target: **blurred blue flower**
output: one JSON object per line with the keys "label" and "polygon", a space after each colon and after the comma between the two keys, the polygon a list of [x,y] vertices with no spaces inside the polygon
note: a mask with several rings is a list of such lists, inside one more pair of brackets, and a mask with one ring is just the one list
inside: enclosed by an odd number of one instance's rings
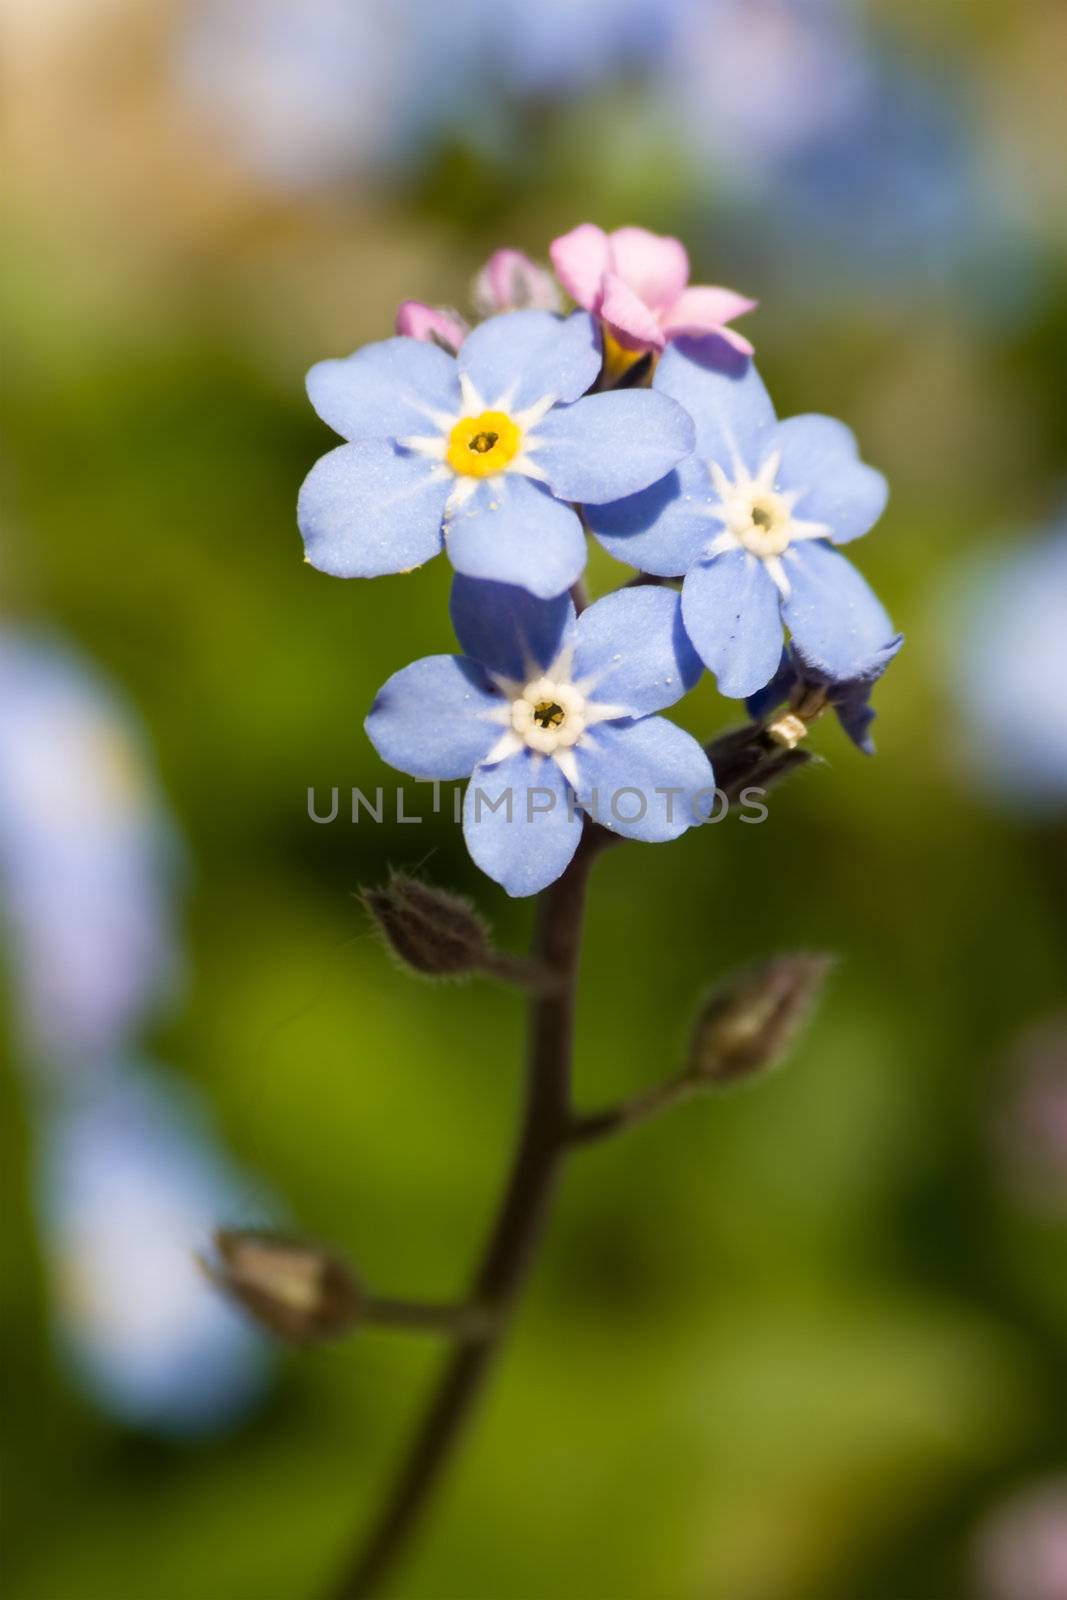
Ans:
{"label": "blurred blue flower", "polygon": [[751,182],[773,170],[779,161],[840,129],[863,111],[873,80],[871,47],[854,0],[706,0],[687,9],[684,26],[675,30],[663,74],[674,114],[680,119],[687,145],[715,163],[732,183]]}
{"label": "blurred blue flower", "polygon": [[499,148],[524,103],[580,95],[624,70],[645,70],[662,57],[693,0],[495,0],[272,0],[200,0],[180,23],[174,46],[177,85],[231,157],[260,181],[298,191],[339,180],[354,171],[403,166],[444,135]]}
{"label": "blurred blue flower", "polygon": [[1012,808],[1061,810],[1067,803],[1067,575],[1067,525],[1044,539],[985,563],[961,590],[956,583],[948,600],[948,632],[953,641],[952,679],[967,738],[969,764],[975,784],[993,799]]}
{"label": "blurred blue flower", "polygon": [[345,360],[322,361],[308,375],[308,392],[319,415],[349,442],[319,460],[302,487],[297,514],[310,564],[339,577],[366,577],[411,570],[446,548],[455,569],[472,577],[520,585],[545,598],[559,595],[577,580],[586,565],[586,543],[581,523],[569,502],[604,502],[654,483],[679,462],[692,446],[692,424],[674,400],[642,390],[580,398],[601,370],[600,338],[594,320],[583,311],[562,319],[546,311],[509,312],[484,322],[466,338],[456,358],[435,345],[401,337],[366,346]]}
{"label": "blurred blue flower", "polygon": [[183,18],[175,49],[176,79],[215,142],[240,166],[264,183],[297,190],[337,180],[359,165],[376,165],[395,155],[403,124],[418,103],[416,88],[421,47],[418,32],[405,29],[404,0],[357,0],[200,0]]}
{"label": "blurred blue flower", "polygon": [[711,809],[714,779],[706,753],[691,736],[654,713],[676,702],[696,682],[702,668],[681,627],[679,598],[671,591],[649,587],[619,591],[593,604],[578,617],[568,596],[538,601],[525,590],[456,577],[452,597],[452,621],[465,655],[428,657],[397,672],[379,692],[365,726],[382,759],[417,777],[440,779],[471,777],[464,806],[464,833],[474,861],[512,895],[533,895],[560,876],[574,854],[582,829],[581,807],[624,836],[656,843],[677,837]]}
{"label": "blurred blue flower", "polygon": [[52,643],[0,630],[0,915],[8,928],[23,1035],[38,1054],[77,1062],[111,1052],[126,1042],[167,991],[176,971],[171,912],[177,851],[128,714],[82,663]]}
{"label": "blurred blue flower", "polygon": [[91,1095],[72,1095],[45,1116],[37,1187],[46,1262],[53,1289],[53,1312],[59,1353],[98,1404],[130,1424],[176,1435],[210,1432],[234,1421],[259,1397],[271,1367],[266,1347],[209,1283],[195,1259],[220,1223],[263,1221],[264,1196],[236,1173],[214,1144],[200,1106],[190,1092],[157,1071],[126,1064],[93,1082]]}
{"label": "blurred blue flower", "polygon": [[844,682],[836,681],[816,667],[808,665],[792,644],[784,649],[778,671],[767,686],[746,700],[746,708],[754,722],[764,722],[772,711],[785,702],[800,708],[806,720],[811,720],[825,708],[832,706],[848,738],[865,754],[874,754],[875,747],[869,731],[876,715],[870,704],[871,692],[903,645],[903,635],[897,635],[880,648],[868,662],[861,664],[852,678]]}
{"label": "blurred blue flower", "polygon": [[686,629],[724,695],[743,699],[765,686],[779,669],[785,624],[806,661],[835,682],[860,677],[867,663],[895,634],[884,608],[856,570],[831,547],[863,536],[882,514],[888,492],[882,475],[859,461],[855,438],[843,424],[824,416],[804,415],[779,423],[756,367],[717,341],[681,341],[669,346],[658,366],[653,388],[684,405],[696,424],[696,449],[671,476],[645,492],[587,512],[591,530],[613,555],[647,572],[667,576],[685,575],[682,603]]}

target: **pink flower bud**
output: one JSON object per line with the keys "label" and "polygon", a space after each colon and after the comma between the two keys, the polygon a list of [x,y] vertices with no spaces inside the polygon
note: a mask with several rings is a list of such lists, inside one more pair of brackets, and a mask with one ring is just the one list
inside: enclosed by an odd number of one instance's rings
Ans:
{"label": "pink flower bud", "polygon": [[469,330],[468,326],[457,313],[441,308],[435,308],[417,301],[409,300],[402,303],[398,309],[396,317],[396,334],[435,343],[454,355],[462,344]]}
{"label": "pink flower bud", "polygon": [[539,266],[521,251],[504,247],[493,254],[475,278],[472,288],[472,302],[479,315],[486,317],[505,311],[523,309],[540,309],[554,312],[561,309],[561,294],[549,270]]}

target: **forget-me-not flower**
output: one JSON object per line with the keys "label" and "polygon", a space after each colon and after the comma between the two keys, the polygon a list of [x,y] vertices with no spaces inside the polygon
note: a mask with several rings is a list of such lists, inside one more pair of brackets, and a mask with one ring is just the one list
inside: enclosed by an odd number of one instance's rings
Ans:
{"label": "forget-me-not flower", "polygon": [[186,1085],[156,1070],[125,1062],[93,1080],[91,1093],[70,1096],[45,1118],[36,1186],[46,1268],[51,1279],[55,1336],[61,1357],[101,1407],[132,1424],[168,1434],[193,1435],[218,1431],[245,1414],[262,1395],[272,1364],[266,1348],[233,1308],[218,1296],[196,1262],[220,1220],[245,1221],[273,1208],[259,1185],[237,1170],[217,1145],[201,1105]]}
{"label": "forget-me-not flower", "polygon": [[850,681],[895,634],[887,613],[865,581],[833,547],[864,535],[884,510],[888,491],[883,475],[859,461],[854,435],[843,424],[825,416],[803,415],[780,423],[755,365],[739,359],[719,341],[681,341],[670,346],[660,360],[653,387],[686,407],[696,426],[696,451],[662,482],[617,504],[590,509],[590,528],[613,555],[654,575],[684,576],[683,615],[690,638],[726,696],[745,699],[769,682],[780,664],[784,623],[805,660],[833,681]]}
{"label": "forget-me-not flower", "polygon": [[122,1047],[170,989],[178,964],[172,925],[176,845],[136,731],[125,708],[86,665],[56,643],[11,630],[0,630],[0,919],[8,928],[17,983],[18,1019],[23,1038],[35,1056],[79,1064]]}
{"label": "forget-me-not flower", "polygon": [[556,597],[577,580],[585,566],[586,544],[580,521],[570,502],[603,503],[646,487],[666,475],[692,448],[693,425],[681,406],[666,395],[637,390],[582,397],[601,371],[600,337],[593,318],[583,311],[562,319],[548,312],[527,309],[493,317],[469,334],[456,357],[433,344],[400,337],[368,345],[347,359],[322,361],[308,373],[308,392],[319,415],[348,441],[319,460],[301,488],[298,515],[309,563],[337,577],[370,577],[413,569],[445,547],[456,570],[471,577],[523,586],[540,597]]}
{"label": "forget-me-not flower", "polygon": [[1062,812],[1067,804],[1067,591],[1067,524],[1047,536],[978,562],[963,587],[954,580],[941,633],[949,642],[949,676],[959,708],[964,759],[975,787],[1008,809]]}
{"label": "forget-me-not flower", "polygon": [[871,692],[903,645],[903,635],[899,634],[889,640],[846,682],[835,681],[815,667],[808,665],[792,646],[787,646],[783,652],[778,672],[765,687],[747,699],[746,708],[754,721],[764,722],[772,710],[786,702],[800,710],[803,721],[811,721],[827,707],[834,710],[845,733],[864,754],[875,754],[875,747],[869,730],[877,715],[870,704]]}
{"label": "forget-me-not flower", "polygon": [[652,587],[619,591],[600,600],[577,617],[569,596],[539,601],[521,589],[459,578],[453,583],[452,619],[465,655],[425,657],[396,673],[380,691],[365,724],[371,741],[386,762],[418,778],[471,778],[464,804],[464,833],[474,861],[512,895],[533,895],[560,876],[576,850],[583,826],[582,808],[625,837],[655,842],[676,838],[711,809],[714,780],[708,757],[695,739],[656,713],[678,700],[696,682],[702,668],[681,624],[678,595]]}

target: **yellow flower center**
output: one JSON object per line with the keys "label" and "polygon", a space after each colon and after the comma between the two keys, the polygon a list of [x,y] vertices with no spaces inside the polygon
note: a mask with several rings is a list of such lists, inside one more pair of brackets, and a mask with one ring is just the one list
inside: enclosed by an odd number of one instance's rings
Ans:
{"label": "yellow flower center", "polygon": [[557,702],[549,700],[542,700],[535,705],[533,712],[533,719],[541,728],[546,729],[560,726],[565,720],[565,711]]}
{"label": "yellow flower center", "polygon": [[522,441],[521,430],[507,414],[499,411],[486,411],[478,416],[459,419],[450,433],[446,457],[448,463],[456,473],[481,478],[502,472],[519,452]]}

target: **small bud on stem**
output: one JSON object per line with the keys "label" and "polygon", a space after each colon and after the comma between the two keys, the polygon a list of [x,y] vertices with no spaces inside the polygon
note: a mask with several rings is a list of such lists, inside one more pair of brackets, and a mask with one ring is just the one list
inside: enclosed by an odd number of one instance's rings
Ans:
{"label": "small bud on stem", "polygon": [[361,1320],[365,1295],[352,1271],[335,1253],[304,1241],[262,1231],[219,1229],[214,1237],[219,1260],[203,1264],[211,1279],[259,1323],[280,1338],[300,1345],[346,1335]]}
{"label": "small bud on stem", "polygon": [[692,1034],[687,1075],[693,1081],[712,1084],[727,1084],[771,1068],[784,1057],[810,1014],[834,961],[831,956],[799,953],[778,957],[752,966],[717,988],[705,1002]]}
{"label": "small bud on stem", "polygon": [[496,951],[483,920],[464,897],[396,872],[386,886],[363,891],[362,901],[396,956],[411,970],[432,978],[458,978],[478,973],[527,988],[542,987],[545,975],[530,961]]}

